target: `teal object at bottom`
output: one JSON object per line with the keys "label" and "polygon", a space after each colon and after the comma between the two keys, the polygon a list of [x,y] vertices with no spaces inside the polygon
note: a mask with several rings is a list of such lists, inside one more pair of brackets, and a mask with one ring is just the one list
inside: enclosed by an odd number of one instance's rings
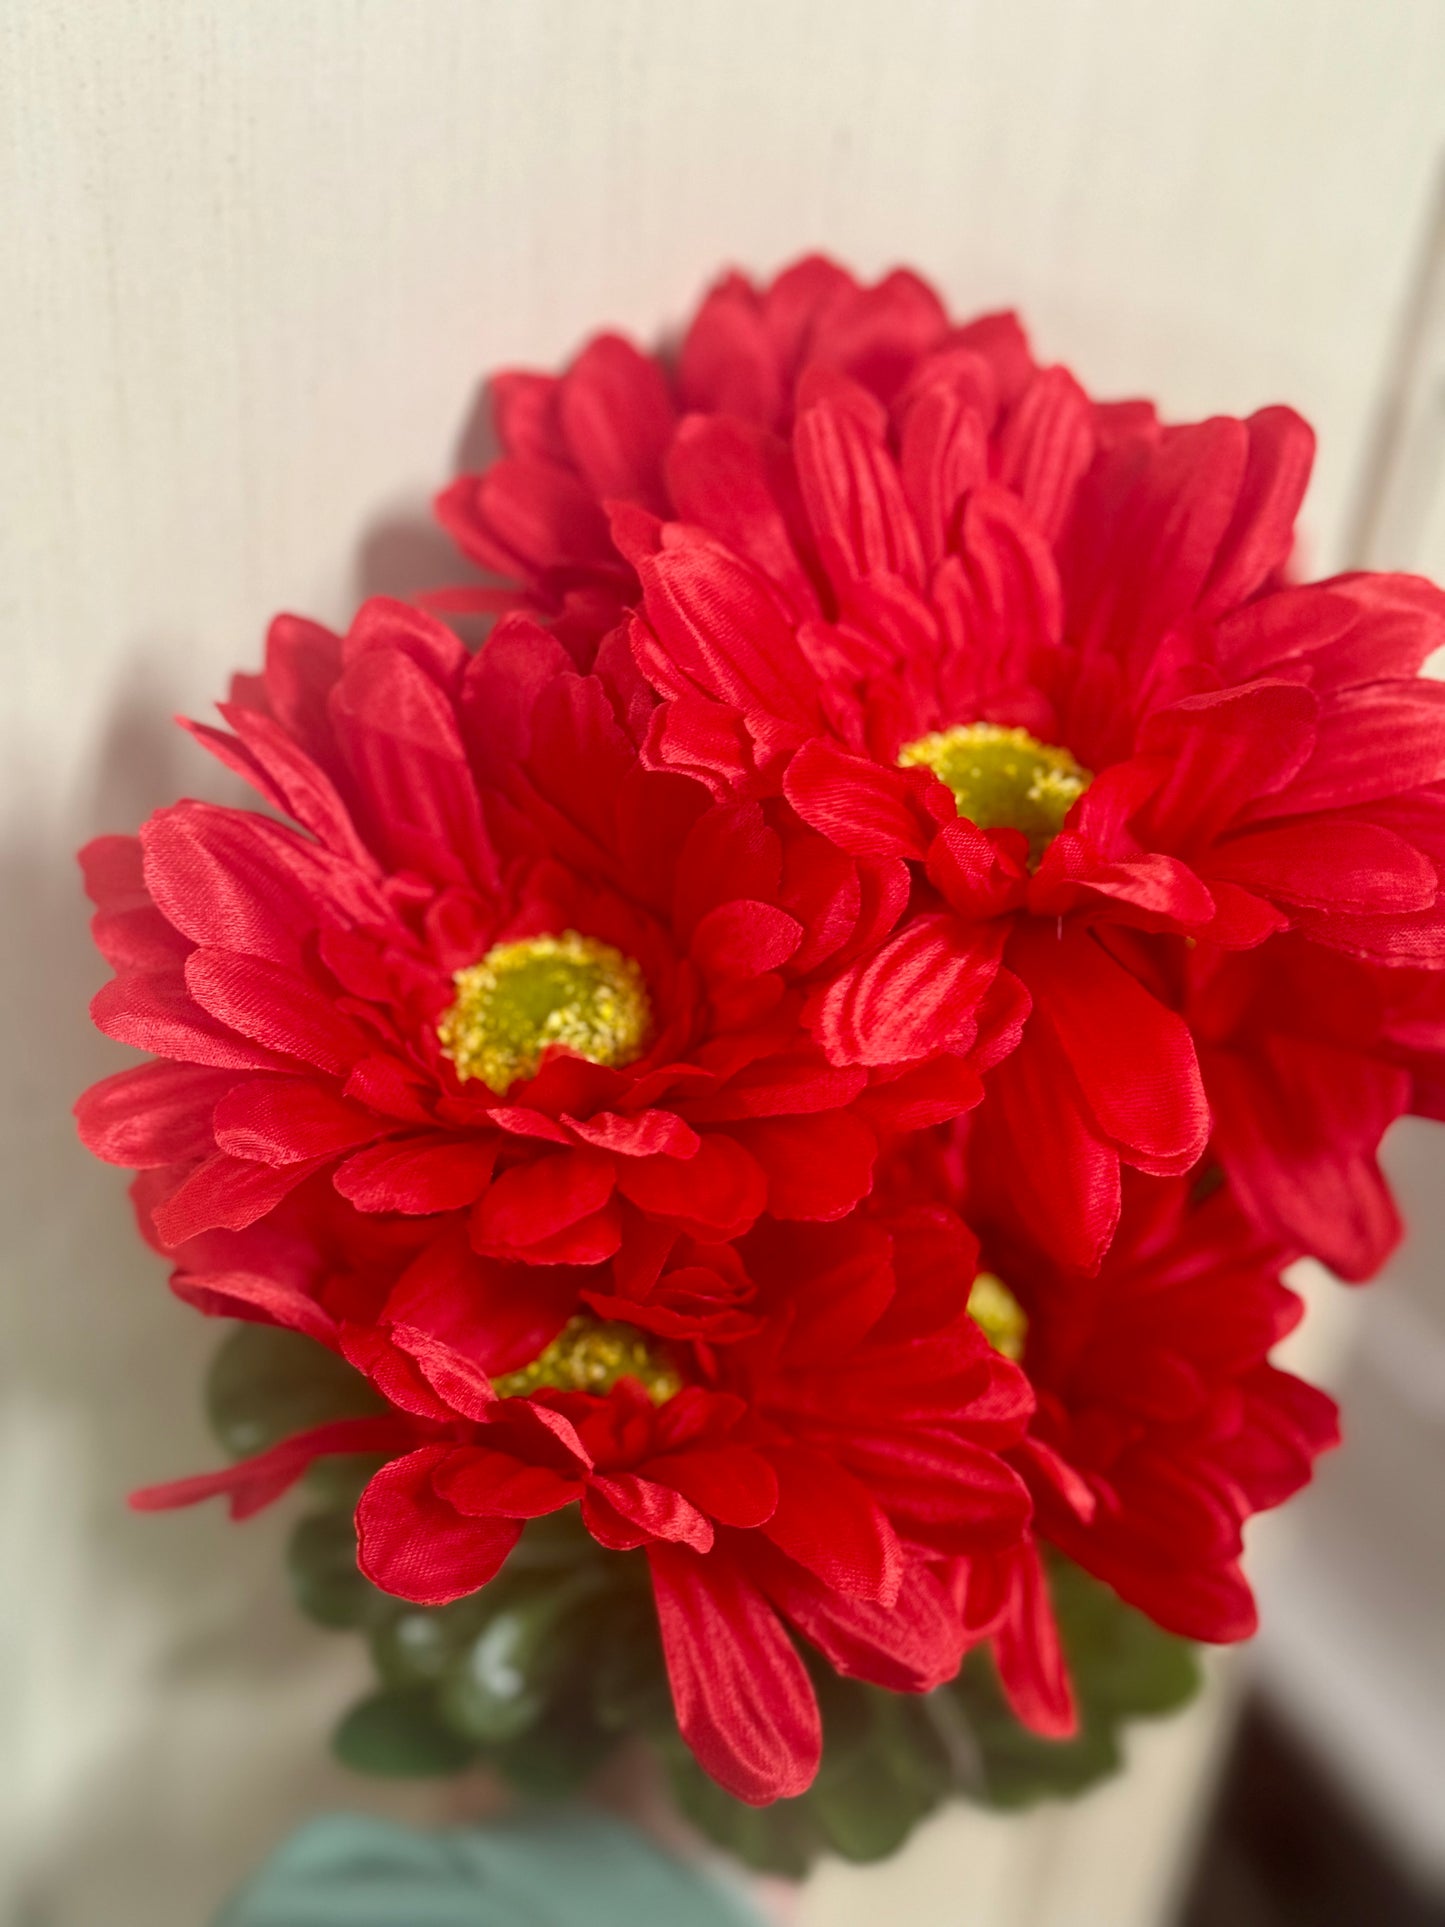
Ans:
{"label": "teal object at bottom", "polygon": [[309,1824],[289,1840],[220,1915],[214,1927],[654,1927],[761,1927],[760,1917],[724,1886],[662,1852],[636,1830],[595,1811],[575,1808],[509,1816],[474,1827],[430,1834],[358,1816],[333,1816]]}

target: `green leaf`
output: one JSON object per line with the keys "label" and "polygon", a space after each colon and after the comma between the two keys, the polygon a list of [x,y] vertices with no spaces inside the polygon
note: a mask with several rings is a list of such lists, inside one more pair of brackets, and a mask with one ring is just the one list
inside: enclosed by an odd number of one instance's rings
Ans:
{"label": "green leaf", "polygon": [[1159,1628],[1142,1613],[1126,1605],[1109,1588],[1073,1564],[1056,1560],[1050,1570],[1051,1595],[1061,1624],[1078,1693],[1090,1709],[1130,1716],[1155,1716],[1176,1710],[1196,1695],[1201,1679],[1196,1652],[1190,1643]]}
{"label": "green leaf", "polygon": [[935,1801],[952,1789],[955,1775],[954,1753],[930,1716],[929,1695],[895,1695],[877,1687],[865,1686],[857,1689],[867,1695],[873,1710],[876,1752],[897,1779],[921,1796]]}
{"label": "green leaf", "polygon": [[321,1625],[336,1628],[368,1626],[391,1602],[363,1576],[356,1563],[356,1533],[350,1513],[329,1511],[306,1516],[295,1526],[288,1546],[287,1563],[294,1596],[302,1612]]}
{"label": "green leaf", "polygon": [[387,1408],[360,1373],[327,1349],[302,1335],[261,1324],[242,1323],[228,1334],[215,1357],[207,1380],[206,1403],[210,1425],[223,1447],[234,1459],[252,1456],[303,1430],[335,1419],[373,1415]]}
{"label": "green leaf", "polygon": [[665,1748],[678,1806],[699,1830],[754,1869],[799,1877],[828,1849],[858,1863],[879,1860],[895,1852],[920,1821],[937,1808],[951,1790],[952,1762],[917,1699],[840,1678],[809,1654],[824,1720],[824,1754],[817,1781],[804,1795],[757,1809],[733,1798],[707,1776],[677,1738]]}
{"label": "green leaf", "polygon": [[305,1475],[304,1488],[320,1506],[353,1514],[365,1487],[386,1462],[384,1455],[368,1454],[325,1456],[312,1462]]}
{"label": "green leaf", "polygon": [[1078,1736],[1062,1741],[1041,1738],[1022,1726],[1008,1709],[987,1658],[971,1658],[955,1690],[964,1702],[977,1751],[978,1782],[962,1789],[991,1806],[1010,1809],[1033,1805],[1045,1799],[1075,1796],[1117,1770],[1120,1759],[1114,1724],[1083,1712]]}
{"label": "green leaf", "polygon": [[807,1799],[828,1843],[843,1857],[860,1863],[882,1859],[897,1850],[919,1822],[935,1809],[951,1790],[952,1761],[918,1699],[833,1677],[822,1683],[819,1695],[824,1717],[824,1762]]}
{"label": "green leaf", "polygon": [[844,1773],[872,1746],[875,1736],[875,1718],[870,1689],[835,1672],[816,1652],[804,1651],[803,1656],[818,1703],[823,1725],[823,1753],[818,1776],[822,1778]]}
{"label": "green leaf", "polygon": [[390,1601],[393,1610],[373,1626],[371,1640],[372,1653],[380,1678],[391,1687],[437,1685],[462,1663],[467,1649],[485,1622],[485,1613],[475,1596],[441,1608],[414,1605],[403,1601]]}
{"label": "green leaf", "polygon": [[990,1805],[1012,1808],[1079,1794],[1119,1769],[1122,1759],[1119,1728],[1132,1717],[1155,1717],[1184,1705],[1199,1688],[1200,1674],[1193,1648],[1120,1600],[1110,1588],[1061,1558],[1050,1561],[1050,1588],[1079,1709],[1079,1732],[1069,1741],[1053,1741],[1031,1734],[1011,1714],[989,1655],[975,1650],[954,1685],[940,1689],[962,1716],[972,1757],[969,1768],[960,1772],[960,1789]]}
{"label": "green leaf", "polygon": [[[492,1746],[515,1739],[537,1722],[570,1665],[584,1656],[586,1631],[580,1612],[605,1592],[607,1580],[600,1568],[583,1566],[566,1577],[525,1577],[511,1584],[504,1575],[478,1596],[477,1607],[483,1616],[480,1628],[441,1683],[440,1702],[446,1718],[470,1739]],[[568,1637],[563,1627],[570,1618],[574,1637]]]}
{"label": "green leaf", "polygon": [[604,1731],[589,1717],[584,1706],[576,1702],[551,1709],[526,1732],[507,1745],[488,1752],[487,1756],[516,1790],[531,1799],[554,1800],[575,1795],[618,1744],[617,1734]]}
{"label": "green leaf", "polygon": [[684,1749],[669,1759],[671,1782],[680,1811],[701,1833],[754,1870],[798,1879],[807,1873],[826,1844],[807,1797],[778,1801],[766,1807],[754,1807],[735,1799],[711,1780]]}
{"label": "green leaf", "polygon": [[511,1576],[532,1572],[545,1573],[568,1572],[580,1566],[627,1568],[641,1567],[645,1584],[645,1562],[607,1553],[591,1536],[582,1522],[579,1507],[569,1506],[554,1513],[526,1522],[522,1535],[507,1560],[505,1570]]}
{"label": "green leaf", "polygon": [[806,1797],[830,1845],[844,1858],[857,1862],[875,1861],[891,1855],[902,1845],[919,1821],[936,1808],[942,1795],[929,1793],[895,1773],[878,1753],[867,1753],[855,1759],[845,1771],[819,1780]]}
{"label": "green leaf", "polygon": [[587,1670],[594,1715],[601,1726],[615,1733],[635,1730],[664,1737],[676,1734],[675,1719],[654,1608],[650,1599],[628,1597],[613,1601],[598,1623],[595,1655]]}
{"label": "green leaf", "polygon": [[434,1693],[426,1688],[385,1690],[361,1701],[346,1714],[333,1736],[333,1748],[340,1761],[360,1773],[393,1777],[438,1777],[455,1774],[471,1763],[476,1750],[446,1725],[437,1711]]}

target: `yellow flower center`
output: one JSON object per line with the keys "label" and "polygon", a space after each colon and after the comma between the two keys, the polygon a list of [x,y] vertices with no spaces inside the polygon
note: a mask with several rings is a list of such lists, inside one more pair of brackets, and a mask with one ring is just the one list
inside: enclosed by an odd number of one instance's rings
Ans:
{"label": "yellow flower center", "polygon": [[518,1079],[535,1076],[546,1048],[559,1045],[591,1063],[622,1067],[643,1054],[651,1024],[650,1004],[640,966],[612,946],[569,930],[558,936],[541,936],[493,946],[479,962],[455,972],[456,998],[437,1025],[443,1051],[461,1079],[478,1078],[500,1096]]}
{"label": "yellow flower center", "polygon": [[975,1276],[967,1303],[967,1310],[994,1349],[1007,1358],[1016,1362],[1023,1357],[1028,1326],[1027,1315],[1012,1293],[995,1274],[982,1270]]}
{"label": "yellow flower center", "polygon": [[682,1389],[682,1380],[674,1368],[656,1356],[642,1333],[632,1327],[579,1315],[571,1318],[556,1337],[531,1364],[492,1380],[500,1397],[524,1396],[545,1388],[605,1394],[623,1378],[637,1379],[655,1404],[665,1403]]}
{"label": "yellow flower center", "polygon": [[959,812],[981,828],[1015,828],[1028,836],[1031,862],[1036,864],[1060,828],[1070,808],[1092,781],[1092,773],[1080,766],[1066,748],[1041,743],[1024,729],[981,722],[931,733],[903,746],[897,759],[901,767],[923,766],[931,770],[953,791]]}

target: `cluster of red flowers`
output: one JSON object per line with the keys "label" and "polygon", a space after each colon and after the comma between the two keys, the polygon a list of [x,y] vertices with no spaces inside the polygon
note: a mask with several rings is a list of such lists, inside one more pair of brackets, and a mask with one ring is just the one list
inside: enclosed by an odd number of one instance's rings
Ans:
{"label": "cluster of red flowers", "polygon": [[1445,1100],[1445,691],[1418,673],[1445,635],[1445,597],[1413,578],[1357,575],[1296,587],[1284,575],[1312,437],[1290,411],[1164,427],[1147,404],[1096,404],[1063,368],[1038,366],[1012,317],[954,326],[927,285],[901,272],[870,288],[814,258],[760,289],[734,275],[711,292],[671,360],[600,337],[559,377],[516,373],[494,386],[502,459],[442,495],[441,520],[503,587],[470,598],[505,613],[474,654],[434,614],[372,601],[345,637],[287,617],[200,740],[253,785],[275,816],[186,801],[85,852],[99,944],[117,973],[94,1004],[100,1028],[157,1060],[96,1085],[78,1107],[86,1143],[132,1169],[144,1229],[176,1261],[175,1290],[205,1311],[292,1327],[344,1355],[386,1398],[387,1415],[331,1423],[232,1469],[141,1496],[158,1505],[227,1492],[239,1514],[278,1496],[320,1453],[383,1453],[357,1513],[361,1568],[390,1593],[439,1604],[485,1585],[530,1519],[572,1505],[603,1547],[646,1553],[680,1728],[709,1773],[746,1801],[799,1793],[816,1772],[821,1728],[799,1640],[844,1674],[915,1692],[952,1677],[967,1647],[989,1640],[1013,1707],[1038,1732],[1068,1733],[1074,1714],[1038,1547],[1047,1541],[1174,1632],[1233,1641],[1255,1623],[1239,1560],[1244,1519],[1298,1489],[1336,1432],[1331,1402],[1267,1361],[1299,1311],[1280,1269],[1305,1253],[1356,1279],[1379,1267],[1399,1229],[1374,1153],[1389,1122]]}

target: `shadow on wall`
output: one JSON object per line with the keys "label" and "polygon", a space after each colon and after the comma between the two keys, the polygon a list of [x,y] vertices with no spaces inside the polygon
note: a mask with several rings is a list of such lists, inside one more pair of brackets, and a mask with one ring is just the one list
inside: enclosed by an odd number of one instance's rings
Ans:
{"label": "shadow on wall", "polygon": [[[429,503],[406,503],[384,513],[371,524],[359,544],[354,580],[358,601],[375,595],[408,599],[439,586],[467,586],[486,579],[462,557],[434,520]],[[502,453],[493,426],[488,390],[485,383],[476,393],[453,452],[453,474],[474,474],[488,467]]]}
{"label": "shadow on wall", "polygon": [[[8,1752],[22,1767],[2,1821],[15,1829],[14,1851],[0,1854],[0,1912],[25,1927],[193,1927],[298,1816],[326,1804],[366,1805],[420,1819],[431,1802],[425,1792],[368,1788],[329,1763],[325,1735],[366,1678],[360,1646],[310,1627],[290,1606],[281,1558],[294,1507],[237,1529],[218,1505],[159,1520],[129,1513],[124,1497],[134,1486],[208,1466],[217,1456],[200,1413],[205,1369],[221,1335],[166,1291],[166,1263],[138,1238],[120,1172],[103,1167],[79,1146],[69,1108],[84,1086],[138,1059],[94,1031],[86,1004],[110,972],[93,948],[75,851],[92,834],[133,831],[154,808],[189,794],[232,803],[253,798],[169,720],[176,703],[160,663],[177,652],[142,638],[130,644],[116,681],[122,695],[92,757],[86,787],[0,852],[0,882],[13,940],[3,961],[3,1050],[14,1090],[14,1142],[0,1178],[10,1275],[6,1389],[0,1417],[0,1483],[13,1573],[7,1647],[22,1660]],[[398,595],[470,575],[419,509],[378,523],[361,547],[356,568],[362,592]],[[147,1895],[148,1870],[164,1865],[163,1897]]]}

